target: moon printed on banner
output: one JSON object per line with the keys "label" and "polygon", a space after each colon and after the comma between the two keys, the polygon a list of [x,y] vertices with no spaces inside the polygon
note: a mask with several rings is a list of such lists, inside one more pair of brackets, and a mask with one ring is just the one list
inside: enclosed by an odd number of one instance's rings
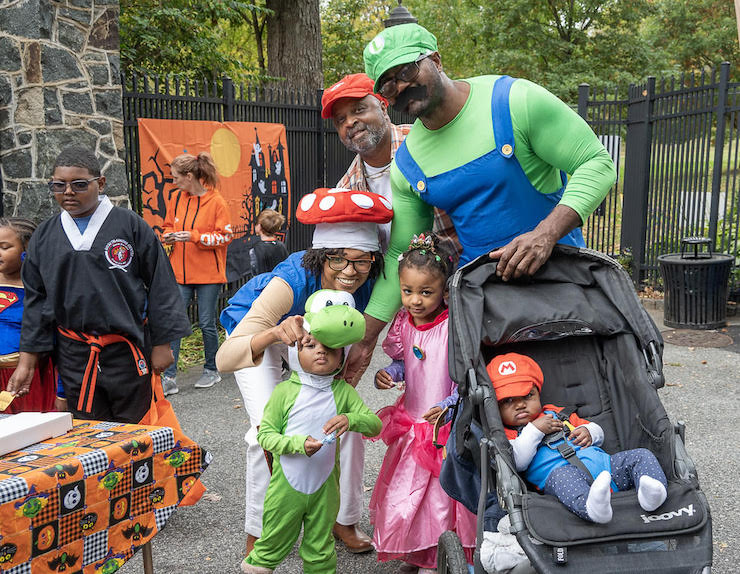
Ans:
{"label": "moon printed on banner", "polygon": [[219,174],[224,177],[230,177],[236,172],[239,166],[241,158],[241,147],[238,138],[234,132],[226,128],[219,128],[214,133],[211,139],[210,152],[214,160]]}

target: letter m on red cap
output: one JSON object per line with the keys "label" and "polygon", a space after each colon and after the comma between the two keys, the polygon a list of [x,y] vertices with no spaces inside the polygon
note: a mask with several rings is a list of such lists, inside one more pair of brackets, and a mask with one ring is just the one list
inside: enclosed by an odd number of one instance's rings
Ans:
{"label": "letter m on red cap", "polygon": [[503,361],[499,366],[498,373],[503,376],[513,374],[517,371],[516,363],[512,361]]}

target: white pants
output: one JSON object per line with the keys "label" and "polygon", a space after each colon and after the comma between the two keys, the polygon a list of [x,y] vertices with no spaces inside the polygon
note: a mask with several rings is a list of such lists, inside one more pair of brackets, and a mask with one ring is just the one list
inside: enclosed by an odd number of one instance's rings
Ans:
{"label": "white pants", "polygon": [[[247,444],[246,469],[246,499],[245,532],[257,537],[261,537],[262,527],[263,502],[270,478],[269,472],[263,451],[257,440],[257,433],[265,406],[275,386],[283,380],[281,357],[287,358],[287,346],[283,344],[275,344],[265,350],[262,362],[259,366],[240,369],[234,373],[238,385],[242,395],[251,426],[244,437]],[[364,445],[361,434],[349,432],[341,437],[340,446],[340,506],[337,522],[344,525],[355,525],[361,518],[363,506]]]}

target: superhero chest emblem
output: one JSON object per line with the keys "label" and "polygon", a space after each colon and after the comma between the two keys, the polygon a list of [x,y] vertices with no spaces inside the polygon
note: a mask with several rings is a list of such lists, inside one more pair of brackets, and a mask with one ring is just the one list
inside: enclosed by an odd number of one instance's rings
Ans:
{"label": "superhero chest emblem", "polygon": [[0,291],[0,313],[18,301],[18,295],[12,292]]}

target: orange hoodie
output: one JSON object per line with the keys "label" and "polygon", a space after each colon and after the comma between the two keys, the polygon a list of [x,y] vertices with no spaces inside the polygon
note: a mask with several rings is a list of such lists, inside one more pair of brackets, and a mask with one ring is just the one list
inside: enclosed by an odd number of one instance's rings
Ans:
{"label": "orange hoodie", "polygon": [[184,191],[179,191],[171,199],[164,224],[162,234],[179,231],[190,231],[190,242],[175,242],[169,257],[178,284],[209,284],[226,282],[226,260],[227,246],[233,238],[229,210],[223,197],[215,190],[209,188],[203,196],[191,195]]}

